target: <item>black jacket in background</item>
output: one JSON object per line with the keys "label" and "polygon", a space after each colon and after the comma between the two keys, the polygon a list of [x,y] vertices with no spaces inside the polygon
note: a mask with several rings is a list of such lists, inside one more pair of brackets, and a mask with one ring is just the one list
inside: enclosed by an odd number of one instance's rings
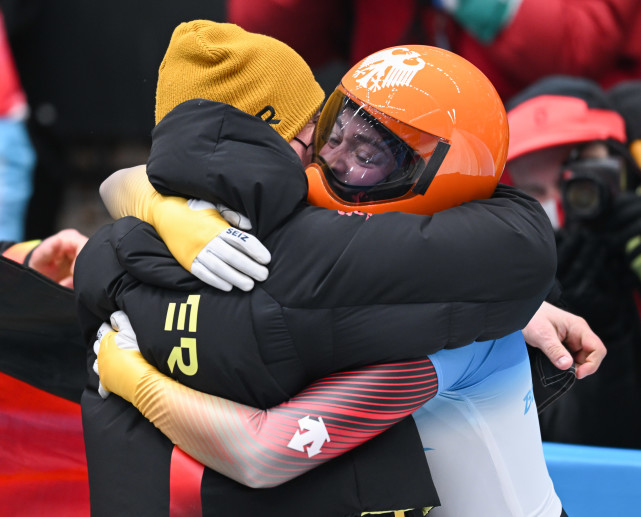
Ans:
{"label": "black jacket in background", "polygon": [[[606,244],[608,236],[585,233],[587,241],[583,246],[594,244],[590,254],[577,253],[567,257],[559,256],[563,261],[561,280],[563,291],[562,301],[566,309],[584,318],[606,346],[608,353],[596,373],[577,382],[569,392],[540,417],[543,440],[606,447],[641,448],[641,298],[638,285],[622,256],[622,250],[610,250]],[[563,231],[556,235],[560,250],[568,244],[567,240],[578,237],[570,231]]]}

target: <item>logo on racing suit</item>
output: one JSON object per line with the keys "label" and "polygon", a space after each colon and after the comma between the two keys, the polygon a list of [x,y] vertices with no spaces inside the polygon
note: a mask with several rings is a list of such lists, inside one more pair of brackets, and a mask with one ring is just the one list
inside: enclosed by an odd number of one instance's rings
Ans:
{"label": "logo on racing suit", "polygon": [[307,452],[309,459],[321,452],[321,449],[325,442],[331,442],[330,438],[321,416],[316,420],[307,415],[297,421],[301,430],[308,432],[302,433],[297,430],[287,447],[304,453],[307,445]]}
{"label": "logo on racing suit", "polygon": [[353,75],[359,85],[373,92],[377,91],[383,88],[409,85],[417,72],[427,65],[417,52],[401,47],[379,51],[365,59]]}
{"label": "logo on racing suit", "polygon": [[522,400],[525,402],[525,406],[524,415],[527,414],[531,407],[534,400],[533,391],[530,389]]}

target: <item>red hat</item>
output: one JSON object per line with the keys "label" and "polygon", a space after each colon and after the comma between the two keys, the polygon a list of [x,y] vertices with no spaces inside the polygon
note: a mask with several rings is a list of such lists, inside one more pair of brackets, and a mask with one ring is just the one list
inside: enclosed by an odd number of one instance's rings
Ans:
{"label": "red hat", "polygon": [[508,161],[534,151],[565,144],[575,144],[597,140],[606,140],[611,139],[626,143],[625,122],[621,115],[614,111],[589,107],[585,100],[579,98],[559,95],[541,95],[523,102],[507,113],[510,132],[510,138],[508,150]]}

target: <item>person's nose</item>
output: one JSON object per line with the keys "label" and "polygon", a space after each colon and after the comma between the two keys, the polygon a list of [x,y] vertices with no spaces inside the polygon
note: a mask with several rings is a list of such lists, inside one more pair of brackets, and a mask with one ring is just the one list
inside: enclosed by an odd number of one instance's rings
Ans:
{"label": "person's nose", "polygon": [[338,146],[333,148],[326,146],[321,155],[325,160],[329,167],[333,170],[334,174],[339,180],[344,181],[347,177],[349,173],[349,169],[346,158],[346,155],[343,149],[343,143]]}

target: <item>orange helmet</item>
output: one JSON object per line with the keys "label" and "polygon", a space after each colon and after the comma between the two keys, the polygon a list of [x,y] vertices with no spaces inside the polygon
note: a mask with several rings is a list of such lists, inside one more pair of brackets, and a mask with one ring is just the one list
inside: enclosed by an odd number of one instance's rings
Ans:
{"label": "orange helmet", "polygon": [[349,71],[327,101],[315,130],[314,141],[314,162],[307,169],[309,184],[308,200],[312,204],[348,211],[360,210],[375,213],[395,210],[420,214],[430,214],[475,199],[491,197],[504,168],[508,146],[508,125],[504,106],[492,84],[476,67],[461,57],[443,49],[420,45],[409,45],[382,50],[362,60]]}

